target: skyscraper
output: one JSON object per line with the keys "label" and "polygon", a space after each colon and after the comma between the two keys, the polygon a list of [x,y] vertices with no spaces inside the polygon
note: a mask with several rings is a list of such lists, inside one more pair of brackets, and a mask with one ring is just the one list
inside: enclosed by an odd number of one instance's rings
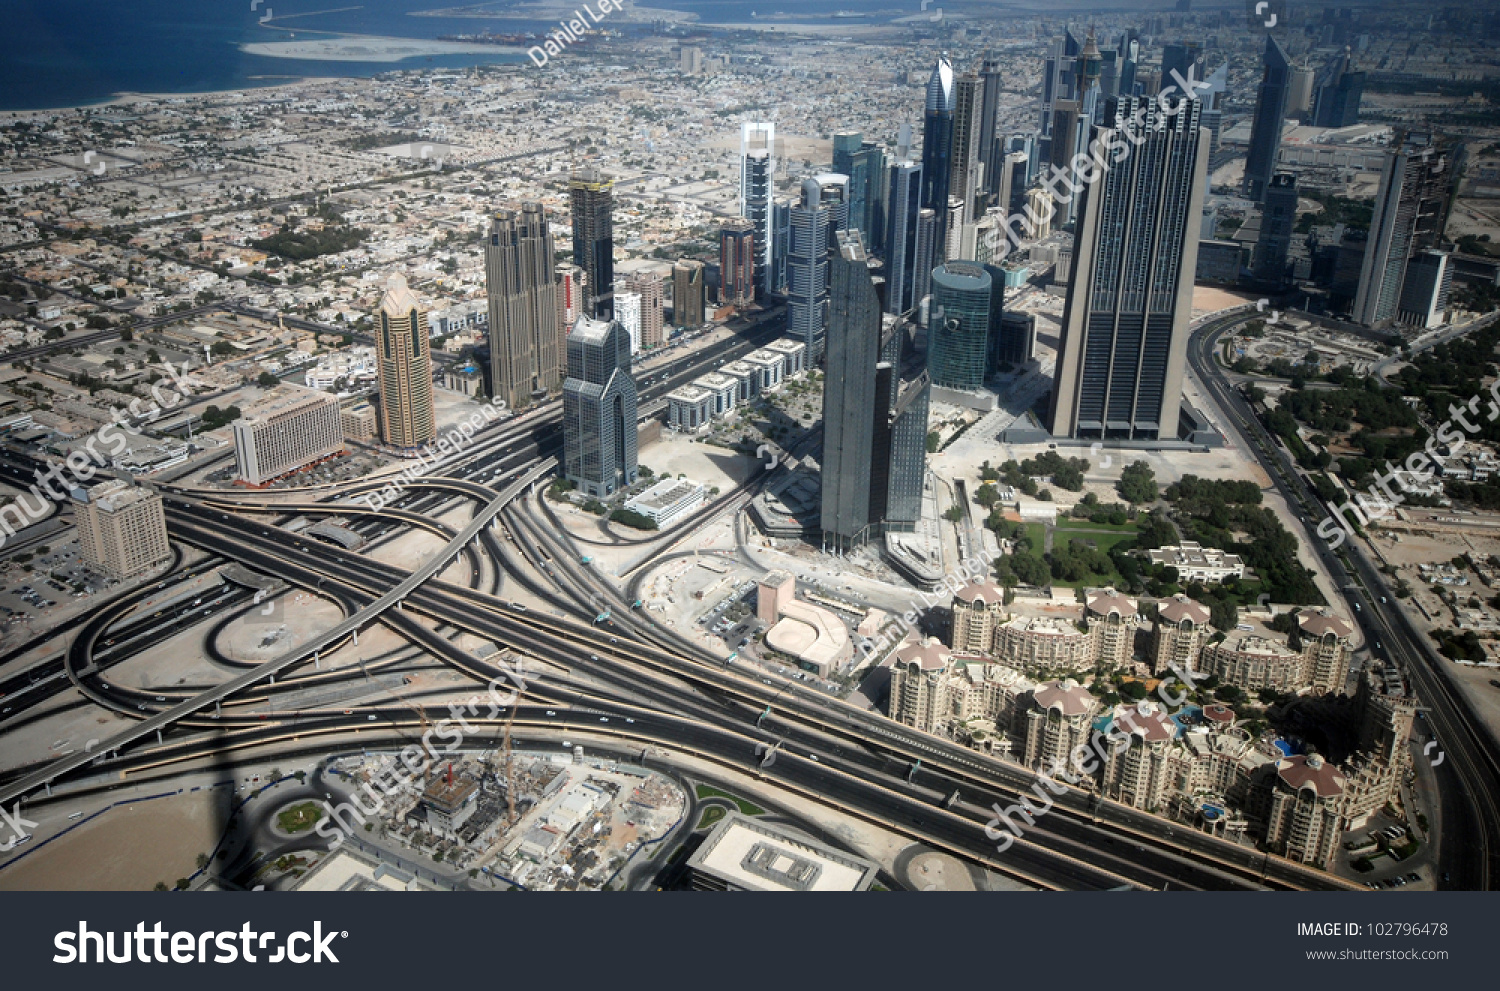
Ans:
{"label": "skyscraper", "polygon": [[921,300],[915,293],[919,264],[918,240],[923,167],[918,161],[894,161],[890,166],[885,257],[886,276],[888,283],[885,304],[888,313],[905,313],[914,308]]}
{"label": "skyscraper", "polygon": [[774,242],[772,210],[773,182],[775,167],[774,151],[775,124],[746,122],[742,124],[740,154],[741,167],[739,212],[753,224],[758,256],[755,271],[756,290],[764,300],[776,290],[774,283],[766,281],[771,267]]}
{"label": "skyscraper", "polygon": [[767,277],[774,293],[784,295],[787,291],[788,282],[787,267],[789,249],[792,202],[786,197],[774,197],[771,206],[771,235],[774,241],[770,255],[770,264]]}
{"label": "skyscraper", "polygon": [[939,227],[935,234],[940,246],[944,241],[952,164],[954,115],[956,102],[955,80],[951,63],[945,52],[940,58],[932,73],[927,87],[924,115],[921,207],[934,210]]}
{"label": "skyscraper", "polygon": [[1262,220],[1252,262],[1252,270],[1257,280],[1269,284],[1280,284],[1285,281],[1288,253],[1291,243],[1296,216],[1297,194],[1296,175],[1288,173],[1275,173],[1267,190],[1262,208]]}
{"label": "skyscraper", "polygon": [[1206,76],[1202,42],[1196,41],[1178,41],[1164,44],[1161,65],[1162,86],[1175,82],[1174,71],[1184,79],[1202,80]]}
{"label": "skyscraper", "polygon": [[981,180],[979,146],[983,94],[981,80],[977,73],[963,73],[956,78],[954,88],[954,106],[951,159],[949,183],[949,198],[960,197],[963,208],[958,224],[970,222],[976,217],[976,198],[982,191],[980,184]]}
{"label": "skyscraper", "polygon": [[[989,51],[982,61],[979,75],[981,80],[980,111],[977,146],[984,192],[982,207],[1001,205],[999,194],[1001,182],[1001,160],[1006,153],[996,128],[999,102],[1003,84],[997,53]],[[975,216],[983,216],[983,209],[977,209]]]}
{"label": "skyscraper", "polygon": [[748,219],[742,217],[728,220],[721,226],[720,243],[721,299],[726,306],[746,307],[755,301],[755,247],[754,228]]}
{"label": "skyscraper", "polygon": [[556,279],[553,242],[542,204],[528,201],[519,212],[505,209],[495,211],[485,252],[491,367],[492,397],[506,402],[517,409],[557,388],[561,381]]}
{"label": "skyscraper", "polygon": [[426,313],[402,275],[390,276],[377,313],[377,341],[381,436],[388,445],[405,450],[414,450],[430,442],[435,437],[435,415],[433,402],[431,353]]}
{"label": "skyscraper", "polygon": [[925,444],[929,386],[925,372],[901,390],[899,372],[906,320],[882,311],[879,278],[873,275],[870,260],[854,231],[836,234],[836,249],[830,257],[830,300],[823,415],[824,436],[821,489],[821,521],[825,544],[840,548],[856,547],[888,531],[912,530],[920,516],[921,493],[925,472]]}
{"label": "skyscraper", "polygon": [[791,337],[804,343],[808,365],[816,364],[822,356],[828,313],[828,292],[829,250],[833,243],[834,233],[847,227],[848,205],[846,198],[848,187],[847,176],[826,174],[802,182],[800,203],[792,207],[787,267],[788,285],[788,331]]}
{"label": "skyscraper", "polygon": [[565,338],[580,315],[587,315],[586,274],[582,268],[569,262],[560,262],[555,266],[557,289],[558,340],[559,356],[563,353]]}
{"label": "skyscraper", "polygon": [[82,499],[74,498],[73,505],[80,558],[89,566],[117,579],[127,579],[147,571],[172,557],[162,498],[158,492],[121,479],[111,479],[84,491]]}
{"label": "skyscraper", "polygon": [[611,297],[614,285],[612,211],[613,201],[611,180],[604,178],[597,167],[589,166],[573,174],[569,184],[573,234],[574,262],[584,269],[589,293],[589,313],[595,317],[607,317],[611,311]]}
{"label": "skyscraper", "polygon": [[1243,190],[1245,196],[1257,203],[1262,201],[1276,169],[1290,86],[1292,66],[1286,52],[1274,38],[1268,34],[1263,59],[1263,76],[1259,88],[1244,171]]}
{"label": "skyscraper", "polygon": [[991,275],[984,267],[972,262],[950,260],[932,272],[933,307],[928,324],[928,372],[935,387],[971,392],[982,389],[987,368],[992,311],[991,305],[994,289]]}
{"label": "skyscraper", "polygon": [[1366,74],[1354,68],[1350,53],[1346,50],[1329,61],[1318,75],[1315,84],[1313,97],[1312,122],[1315,126],[1335,128],[1352,126],[1359,122],[1359,111]]}
{"label": "skyscraper", "polygon": [[705,266],[701,261],[681,259],[673,266],[673,287],[674,325],[690,329],[697,328],[705,322],[705,301],[706,297]]}
{"label": "skyscraper", "polygon": [[869,251],[884,250],[884,218],[885,156],[882,146],[863,140],[860,132],[841,132],[834,135],[833,172],[848,177],[849,228],[859,230]]}
{"label": "skyscraper", "polygon": [[581,318],[567,340],[567,377],[563,387],[564,475],[585,494],[597,498],[611,496],[637,479],[637,393],[630,372],[630,343],[627,333],[618,322]]}
{"label": "skyscraper", "polygon": [[664,282],[661,276],[652,272],[638,272],[626,278],[623,284],[626,290],[640,296],[640,346],[647,349],[660,346],[664,341]]}
{"label": "skyscraper", "polygon": [[1427,133],[1402,135],[1395,150],[1388,151],[1375,201],[1367,246],[1362,264],[1353,311],[1353,320],[1371,327],[1384,327],[1397,319],[1408,260],[1419,251],[1436,247],[1446,226],[1455,172],[1449,160],[1450,149],[1439,147]]}
{"label": "skyscraper", "polygon": [[[1201,215],[1207,176],[1207,133],[1200,128],[1201,102],[1188,99],[1177,114],[1167,114],[1151,99],[1133,97],[1121,99],[1120,118],[1143,121],[1135,136],[1144,143],[1083,190],[1073,264],[1064,313],[1051,412],[1053,435],[1080,438],[1176,439]],[[1100,131],[1101,147],[1123,138],[1112,129]]]}

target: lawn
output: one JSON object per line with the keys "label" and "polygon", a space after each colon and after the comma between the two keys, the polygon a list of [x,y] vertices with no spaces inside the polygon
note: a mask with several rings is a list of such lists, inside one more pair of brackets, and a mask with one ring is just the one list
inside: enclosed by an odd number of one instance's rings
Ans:
{"label": "lawn", "polygon": [[1099,550],[1107,554],[1117,544],[1135,540],[1138,533],[1134,530],[1127,532],[1093,532],[1071,528],[1064,530],[1059,528],[1058,532],[1054,533],[1054,547],[1075,539],[1090,542],[1096,545]]}
{"label": "lawn", "polygon": [[1040,523],[1026,523],[1024,527],[1027,538],[1031,541],[1033,552],[1039,557],[1045,550],[1046,526]]}
{"label": "lawn", "polygon": [[721,806],[714,805],[705,809],[696,829],[704,829],[712,826],[725,817],[727,811]]}
{"label": "lawn", "polygon": [[1068,518],[1060,517],[1055,529],[1062,530],[1095,530],[1128,533],[1133,535],[1138,532],[1137,525],[1133,522],[1117,525],[1105,523],[1093,523],[1086,519]]}
{"label": "lawn", "polygon": [[313,827],[323,814],[322,808],[316,802],[304,802],[281,811],[277,817],[277,822],[280,829],[287,833],[296,833],[304,831]]}
{"label": "lawn", "polygon": [[716,788],[704,785],[698,785],[696,791],[698,798],[719,797],[733,801],[744,815],[751,816],[764,814],[764,809],[748,801]]}

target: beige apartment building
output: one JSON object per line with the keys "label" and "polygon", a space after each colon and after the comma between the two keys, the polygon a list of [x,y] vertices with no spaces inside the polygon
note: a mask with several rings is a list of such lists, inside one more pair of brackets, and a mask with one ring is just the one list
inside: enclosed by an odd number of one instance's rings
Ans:
{"label": "beige apartment building", "polygon": [[1175,669],[1185,672],[1196,670],[1203,645],[1212,634],[1209,609],[1185,595],[1179,594],[1158,603],[1157,620],[1153,631],[1151,649],[1151,675],[1164,676]]}
{"label": "beige apartment building", "polygon": [[136,487],[122,480],[112,480],[101,484],[88,491],[86,501],[74,501],[80,555],[89,566],[114,578],[125,579],[138,575],[169,559],[171,554],[161,496],[144,488]]}
{"label": "beige apartment building", "polygon": [[392,275],[389,280],[376,316],[376,336],[380,397],[380,419],[382,439],[391,446],[406,451],[416,451],[434,439],[436,433],[430,343],[426,312],[401,275]]}
{"label": "beige apartment building", "polygon": [[973,582],[955,591],[951,604],[951,632],[950,643],[955,651],[990,654],[995,652],[996,631],[1005,619],[1004,589],[990,582]]}

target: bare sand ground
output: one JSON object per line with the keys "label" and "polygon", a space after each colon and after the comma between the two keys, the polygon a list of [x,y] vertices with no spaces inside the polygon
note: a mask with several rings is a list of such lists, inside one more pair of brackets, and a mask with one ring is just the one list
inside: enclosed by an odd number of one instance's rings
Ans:
{"label": "bare sand ground", "polygon": [[159,881],[173,887],[177,879],[189,876],[195,869],[196,856],[211,852],[224,828],[227,815],[227,789],[216,789],[120,806],[30,854],[0,872],[0,890],[89,890],[114,891],[149,890]]}

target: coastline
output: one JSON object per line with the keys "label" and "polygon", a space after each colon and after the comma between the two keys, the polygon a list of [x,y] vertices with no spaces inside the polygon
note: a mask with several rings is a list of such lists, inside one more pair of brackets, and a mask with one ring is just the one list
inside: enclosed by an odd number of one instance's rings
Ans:
{"label": "coastline", "polygon": [[240,43],[236,48],[243,53],[257,56],[308,61],[353,62],[385,62],[396,63],[413,58],[453,55],[475,55],[492,54],[525,56],[525,48],[517,46],[501,46],[478,43],[405,38],[386,36],[343,34],[319,39]]}

